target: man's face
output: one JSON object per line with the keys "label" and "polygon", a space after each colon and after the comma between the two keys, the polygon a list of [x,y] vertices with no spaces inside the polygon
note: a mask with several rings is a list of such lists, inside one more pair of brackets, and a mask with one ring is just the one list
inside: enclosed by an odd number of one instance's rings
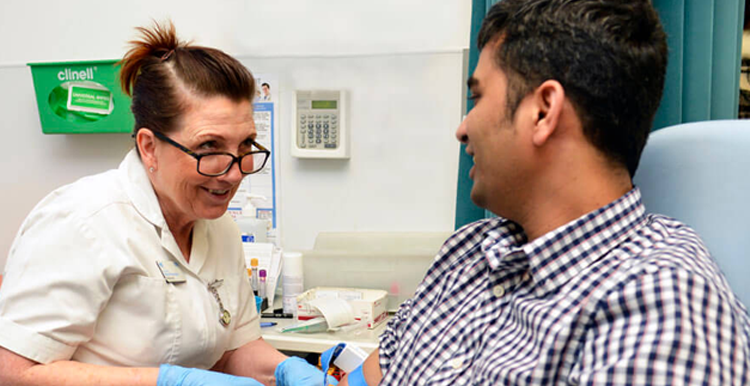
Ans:
{"label": "man's face", "polygon": [[466,152],[473,157],[474,163],[469,175],[473,182],[471,198],[478,206],[488,209],[497,214],[512,219],[512,214],[520,209],[519,204],[524,194],[523,184],[528,176],[525,169],[527,163],[523,138],[523,131],[518,128],[517,119],[510,118],[507,106],[507,93],[508,84],[506,75],[495,63],[495,54],[498,44],[488,44],[481,52],[475,72],[468,82],[475,105],[458,128],[456,134],[459,141],[466,144]]}
{"label": "man's face", "polygon": [[269,90],[268,86],[264,85],[262,85],[262,89],[263,95],[267,95],[266,96],[269,94]]}

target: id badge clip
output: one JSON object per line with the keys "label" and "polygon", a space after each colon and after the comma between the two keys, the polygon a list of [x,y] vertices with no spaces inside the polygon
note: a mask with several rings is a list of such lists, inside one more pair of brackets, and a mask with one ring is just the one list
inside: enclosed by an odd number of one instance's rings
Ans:
{"label": "id badge clip", "polygon": [[157,261],[156,263],[160,270],[167,283],[174,284],[182,283],[186,282],[186,277],[184,273],[177,263],[173,261]]}

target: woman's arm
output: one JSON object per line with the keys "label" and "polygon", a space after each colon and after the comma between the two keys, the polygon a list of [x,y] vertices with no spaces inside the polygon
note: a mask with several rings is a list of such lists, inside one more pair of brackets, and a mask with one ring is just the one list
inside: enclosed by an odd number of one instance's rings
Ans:
{"label": "woman's arm", "polygon": [[211,370],[220,371],[229,374],[254,378],[255,379],[266,385],[275,385],[274,373],[278,364],[288,358],[262,339],[260,338],[242,346],[236,350],[226,352]]}
{"label": "woman's arm", "polygon": [[63,386],[103,386],[107,385],[114,386],[153,386],[157,384],[159,368],[132,368],[101,366],[70,361],[60,361],[47,364],[40,364],[18,355],[0,346],[0,385],[29,386],[46,386],[50,385]]}

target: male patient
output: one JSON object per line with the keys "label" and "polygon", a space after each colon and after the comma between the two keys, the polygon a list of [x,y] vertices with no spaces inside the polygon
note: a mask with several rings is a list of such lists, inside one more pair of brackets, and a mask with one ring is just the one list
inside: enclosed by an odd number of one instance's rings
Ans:
{"label": "male patient", "polygon": [[662,93],[667,55],[665,35],[650,0],[502,0],[490,9],[479,34],[480,59],[468,83],[475,105],[455,133],[473,159],[471,199],[501,217],[465,225],[447,240],[413,298],[403,304],[382,336],[379,347],[358,370],[341,384],[428,385],[750,385],[750,324],[747,312],[732,292],[698,235],[686,225],[664,216],[647,213],[632,181]]}

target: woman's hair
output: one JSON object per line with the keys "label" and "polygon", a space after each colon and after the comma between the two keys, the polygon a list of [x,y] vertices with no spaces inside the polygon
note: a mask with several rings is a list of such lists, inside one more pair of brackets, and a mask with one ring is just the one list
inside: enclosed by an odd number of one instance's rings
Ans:
{"label": "woman's hair", "polygon": [[224,96],[235,102],[251,101],[255,93],[255,80],[251,73],[237,60],[217,49],[193,45],[179,40],[176,35],[175,28],[171,21],[161,24],[155,22],[151,28],[136,27],[140,34],[139,38],[130,42],[131,47],[120,62],[120,81],[124,92],[132,98],[131,109],[135,119],[134,135],[140,128],[147,127],[152,130],[166,133],[176,130],[179,119],[189,106],[191,97],[201,97]]}

